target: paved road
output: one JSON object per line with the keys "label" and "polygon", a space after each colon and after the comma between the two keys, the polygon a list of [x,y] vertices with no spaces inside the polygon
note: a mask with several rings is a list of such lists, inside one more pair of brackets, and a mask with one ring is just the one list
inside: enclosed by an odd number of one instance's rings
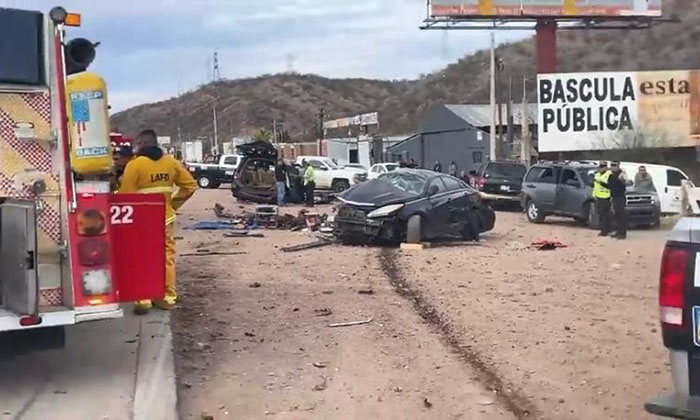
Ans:
{"label": "paved road", "polygon": [[0,419],[26,420],[55,419],[87,420],[102,419],[177,419],[175,381],[172,355],[169,314],[159,311],[153,311],[147,317],[137,317],[129,315],[122,319],[81,324],[67,328],[65,349],[31,353],[0,361]]}

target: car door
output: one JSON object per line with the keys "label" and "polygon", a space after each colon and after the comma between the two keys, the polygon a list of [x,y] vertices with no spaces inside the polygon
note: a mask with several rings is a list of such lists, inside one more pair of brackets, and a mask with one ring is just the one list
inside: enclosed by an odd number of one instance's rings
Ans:
{"label": "car door", "polygon": [[378,166],[376,163],[375,165],[371,166],[368,172],[368,179],[374,179],[378,177]]}
{"label": "car door", "polygon": [[463,231],[465,225],[468,221],[467,216],[467,212],[469,211],[470,203],[469,194],[462,182],[452,177],[443,176],[442,179],[446,186],[447,191],[449,192],[448,197],[448,231],[452,233],[459,233]]}
{"label": "car door", "polygon": [[526,176],[525,185],[529,198],[537,203],[541,210],[546,211],[553,211],[556,203],[557,181],[561,168],[557,166],[536,166],[531,169]]}
{"label": "car door", "polygon": [[568,168],[564,168],[561,173],[556,189],[555,206],[554,211],[568,215],[578,215],[582,213],[583,206],[587,195],[584,191],[584,186],[576,170]]}
{"label": "car door", "polygon": [[331,187],[332,175],[330,169],[322,161],[314,159],[310,159],[308,162],[313,168],[315,172],[315,180],[316,188],[321,189],[330,189]]}
{"label": "car door", "polygon": [[238,164],[239,156],[225,156],[221,164],[220,171],[220,177],[219,175],[220,180],[226,182],[230,181],[233,177]]}
{"label": "car door", "polygon": [[434,238],[446,234],[449,230],[448,222],[450,218],[450,210],[452,207],[453,193],[447,190],[447,187],[441,177],[434,177],[428,184],[426,189],[427,201],[424,211],[424,217],[425,223],[423,227],[423,234],[428,238]]}
{"label": "car door", "polygon": [[681,191],[682,181],[688,178],[681,172],[675,169],[666,169],[666,181],[662,189],[659,193],[661,201],[662,212],[667,213],[681,213],[682,205]]}

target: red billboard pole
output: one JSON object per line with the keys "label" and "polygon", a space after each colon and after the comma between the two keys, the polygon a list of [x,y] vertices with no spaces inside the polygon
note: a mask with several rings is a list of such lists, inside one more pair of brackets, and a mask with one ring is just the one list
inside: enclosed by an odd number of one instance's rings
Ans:
{"label": "red billboard pole", "polygon": [[537,23],[535,27],[536,33],[536,51],[537,73],[557,73],[556,41],[556,34],[557,24],[555,20],[549,19],[538,19]]}

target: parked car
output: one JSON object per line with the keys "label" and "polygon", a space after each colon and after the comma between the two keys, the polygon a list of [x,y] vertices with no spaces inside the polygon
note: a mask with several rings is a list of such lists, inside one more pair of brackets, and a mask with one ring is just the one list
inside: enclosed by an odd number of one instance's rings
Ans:
{"label": "parked car", "polygon": [[[232,185],[232,195],[241,200],[265,204],[276,203],[277,197],[275,174],[275,167],[277,160],[277,151],[274,146],[267,142],[259,141],[238,146],[237,151],[241,157],[240,163],[234,174]],[[301,168],[289,162],[286,166],[287,202],[302,202],[302,187]]]}
{"label": "parked car", "polygon": [[519,202],[521,198],[522,184],[523,178],[528,168],[524,164],[516,162],[498,161],[490,161],[482,165],[477,172],[474,178],[474,182],[477,189],[483,193],[482,199],[492,201],[502,201]]}
{"label": "parked car", "polygon": [[346,242],[367,241],[411,242],[415,243],[452,235],[458,235],[468,240],[477,240],[480,234],[494,228],[495,214],[489,206],[483,203],[477,191],[462,181],[450,176],[425,170],[409,169],[402,168],[382,175],[378,179],[371,180],[347,190],[338,197],[341,202],[335,220],[335,234]]}
{"label": "parked car", "polygon": [[681,192],[681,184],[683,180],[689,180],[689,177],[680,169],[672,166],[652,164],[628,162],[621,162],[620,166],[626,173],[630,180],[634,180],[640,166],[645,166],[647,171],[651,175],[658,197],[659,195],[661,214],[680,214],[682,205]]}
{"label": "parked car", "polygon": [[232,182],[234,174],[241,161],[242,156],[238,155],[221,155],[218,159],[218,163],[205,163],[185,162],[185,166],[197,181],[200,188],[217,188],[223,183],[228,183]]}
{"label": "parked car", "polygon": [[[658,294],[660,310],[661,332],[664,346],[668,349],[673,387],[672,391],[657,397],[645,405],[646,410],[654,415],[684,419],[700,419],[700,356],[700,274],[700,226],[698,216],[681,218],[670,233],[662,255]],[[658,365],[662,366],[663,360]]]}
{"label": "parked car", "polygon": [[307,161],[315,170],[315,178],[316,189],[323,190],[331,190],[336,193],[340,193],[346,190],[352,186],[361,183],[367,179],[367,171],[354,168],[341,168],[333,162],[330,158],[322,156],[298,156],[296,160],[296,164],[301,166],[303,161]]}
{"label": "parked car", "polygon": [[[599,217],[592,195],[592,180],[595,173],[598,169],[597,165],[588,163],[565,162],[567,163],[540,163],[533,166],[528,171],[523,182],[522,205],[526,212],[528,220],[533,223],[543,223],[546,217],[551,215],[571,217],[594,228],[599,228]],[[627,192],[627,218],[629,227],[642,226],[658,226],[660,222],[660,204],[658,196],[652,192],[639,192],[630,187]]]}
{"label": "parked car", "polygon": [[378,178],[382,174],[387,173],[399,168],[399,165],[395,163],[380,163],[372,166],[368,173],[368,179],[374,179]]}

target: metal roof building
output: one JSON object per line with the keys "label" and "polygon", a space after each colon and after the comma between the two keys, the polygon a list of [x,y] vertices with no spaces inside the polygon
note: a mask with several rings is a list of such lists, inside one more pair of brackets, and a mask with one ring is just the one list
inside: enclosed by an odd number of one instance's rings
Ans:
{"label": "metal roof building", "polygon": [[[400,158],[406,161],[413,159],[423,168],[432,169],[438,162],[445,172],[451,162],[455,162],[458,168],[458,174],[463,171],[467,173],[472,170],[477,170],[482,164],[490,159],[490,139],[491,109],[490,105],[447,105],[440,104],[430,107],[420,120],[417,133],[403,141],[388,148],[387,159],[393,161]],[[523,118],[521,105],[513,105],[512,110],[513,121],[510,136],[507,132],[507,107],[502,105],[502,116],[504,127],[504,142],[501,146],[501,158],[519,160],[519,141],[522,132],[521,125]],[[531,134],[536,136],[537,104],[529,104],[527,108],[527,124]]]}

